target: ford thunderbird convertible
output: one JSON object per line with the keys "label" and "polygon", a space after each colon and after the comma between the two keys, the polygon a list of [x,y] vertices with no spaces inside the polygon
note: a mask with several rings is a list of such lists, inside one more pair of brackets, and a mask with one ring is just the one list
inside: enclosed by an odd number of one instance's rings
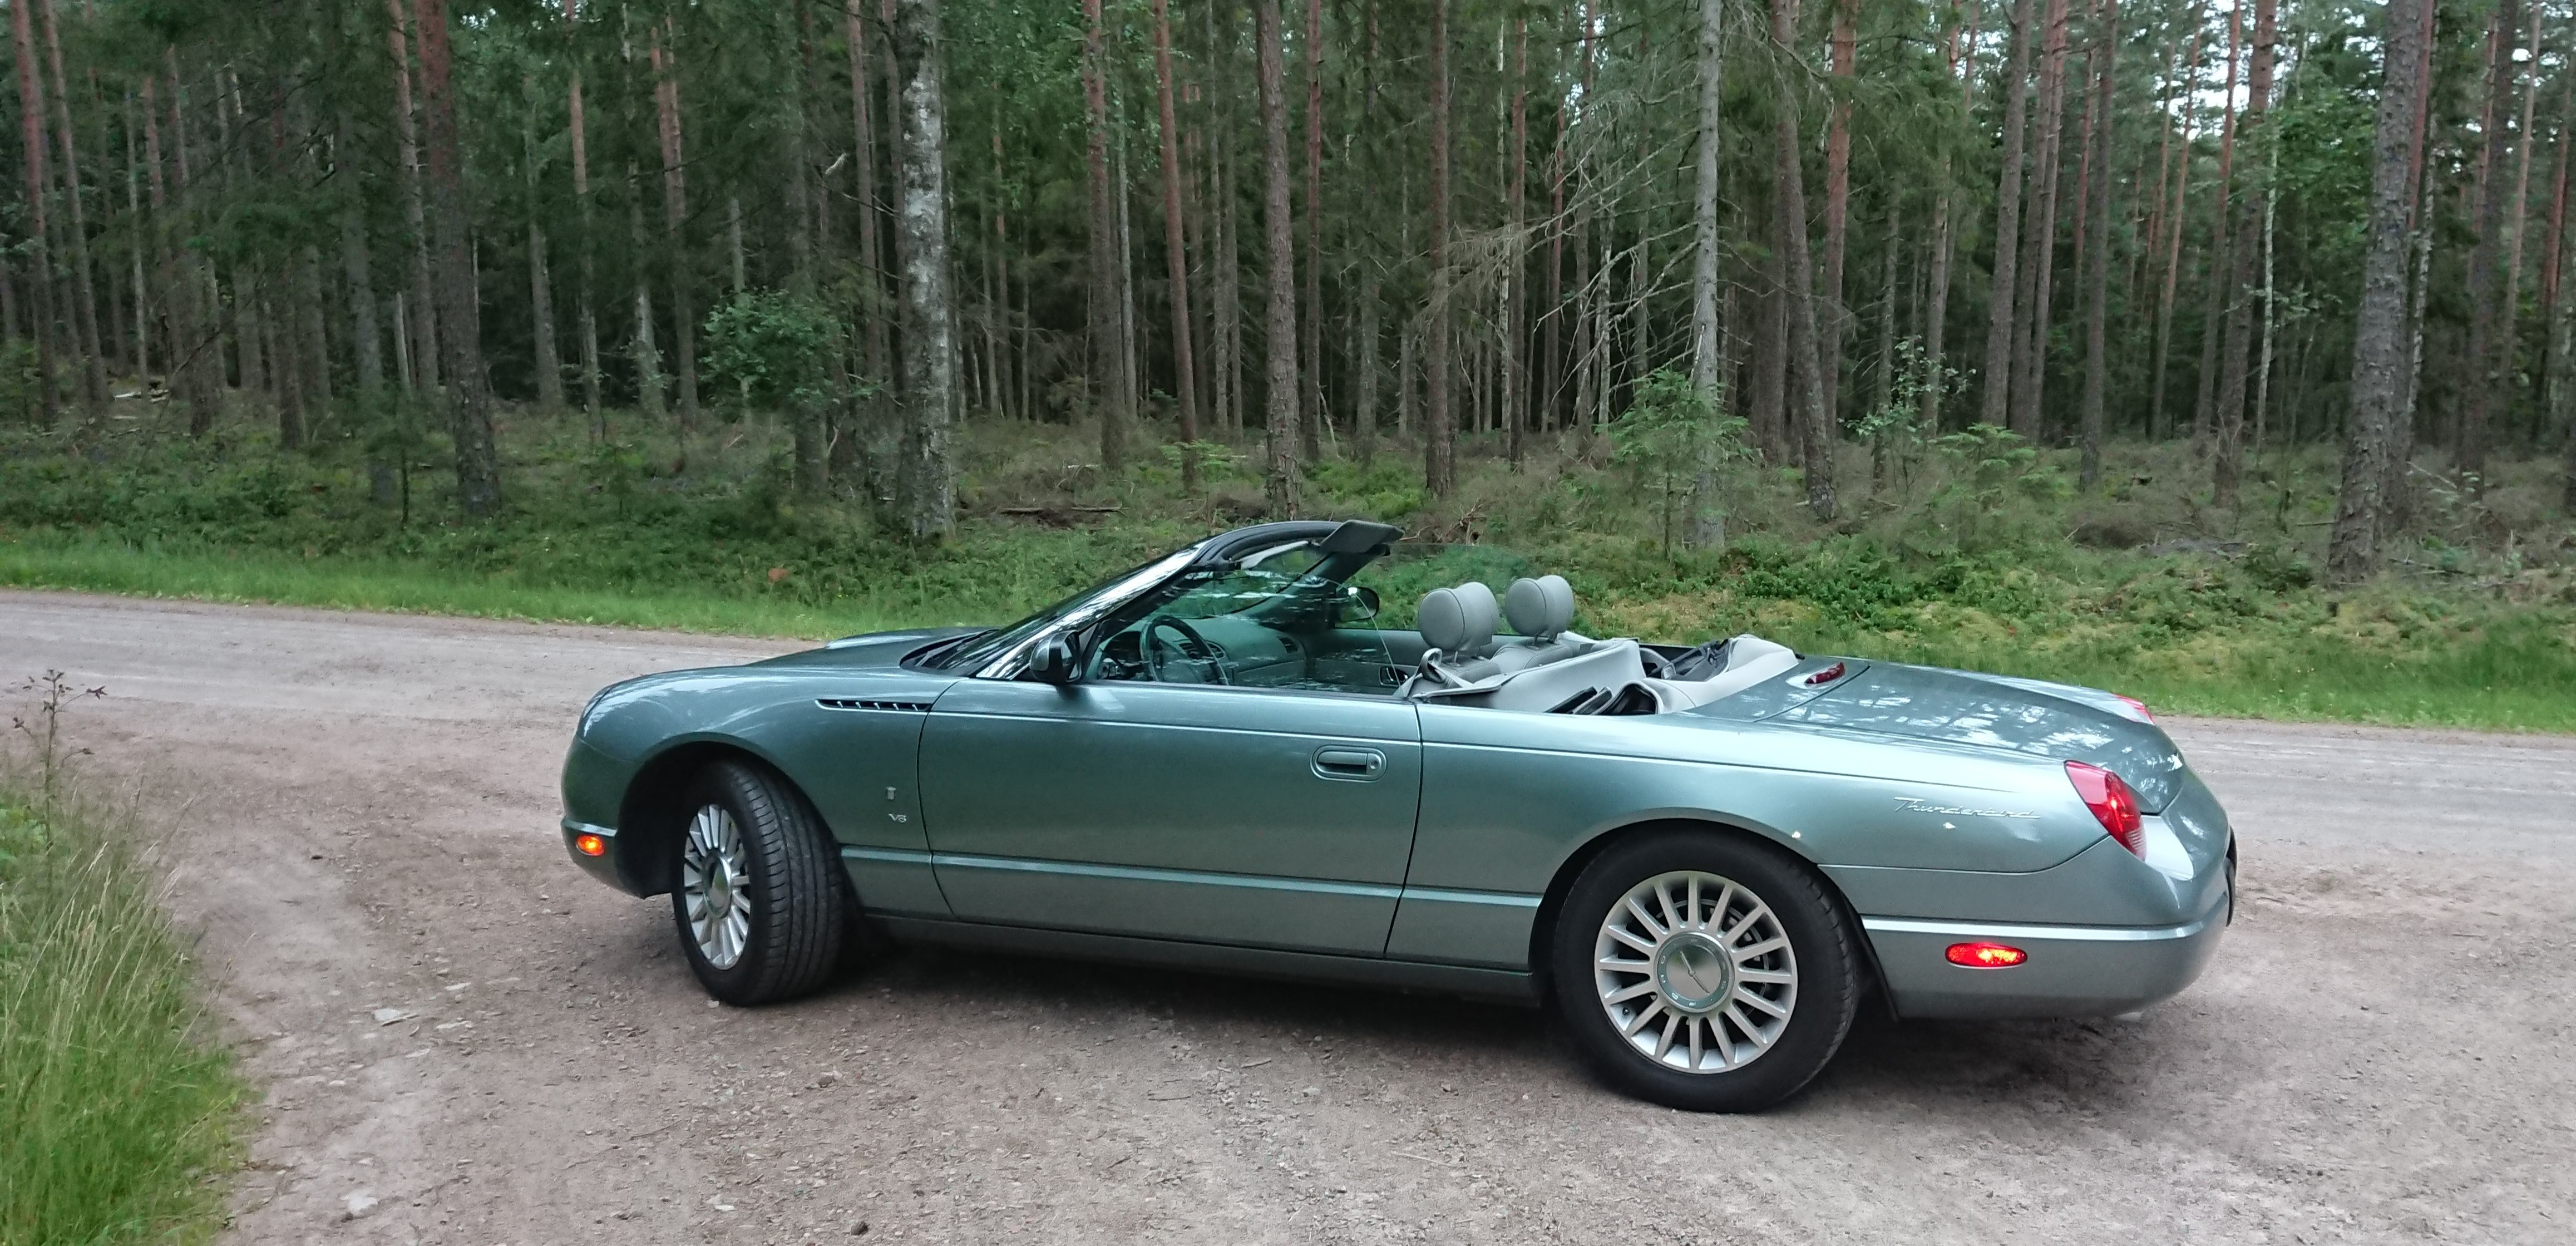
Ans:
{"label": "ford thunderbird convertible", "polygon": [[1547,1004],[1603,1080],[1647,1100],[1697,1110],[1757,1110],[1797,1092],[1829,1062],[1865,1001],[1908,1019],[2126,1014],[2184,990],[2206,963],[2231,915],[2235,848],[2226,814],[2142,704],[2090,688],[1795,651],[1746,634],[1690,647],[1584,636],[1568,582],[1478,546],[1413,547],[1390,525],[1356,521],[1267,523],[1214,536],[1138,567],[1009,627],[868,634],[745,666],[663,673],[610,686],[583,710],[563,776],[565,845],[582,870],[634,896],[668,895],[685,959],[714,999],[749,1006],[813,991],[861,950],[911,940]]}

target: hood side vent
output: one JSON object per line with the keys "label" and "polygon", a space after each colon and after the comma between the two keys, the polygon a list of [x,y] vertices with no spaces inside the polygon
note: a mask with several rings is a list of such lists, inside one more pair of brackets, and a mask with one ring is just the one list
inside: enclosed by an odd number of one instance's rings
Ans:
{"label": "hood side vent", "polygon": [[931,703],[927,701],[876,699],[818,698],[816,703],[824,709],[911,712],[928,712],[931,708]]}

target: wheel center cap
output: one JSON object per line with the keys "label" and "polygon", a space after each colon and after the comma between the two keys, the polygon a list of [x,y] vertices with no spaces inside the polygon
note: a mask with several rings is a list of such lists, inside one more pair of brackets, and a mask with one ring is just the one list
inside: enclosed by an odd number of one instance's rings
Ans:
{"label": "wheel center cap", "polygon": [[1706,1013],[1722,1005],[1734,988],[1733,962],[1714,938],[1692,930],[1669,937],[1657,951],[1655,968],[1658,987],[1671,1006],[1688,1013]]}
{"label": "wheel center cap", "polygon": [[709,876],[706,886],[707,903],[712,912],[721,915],[730,912],[733,896],[720,866],[719,871]]}

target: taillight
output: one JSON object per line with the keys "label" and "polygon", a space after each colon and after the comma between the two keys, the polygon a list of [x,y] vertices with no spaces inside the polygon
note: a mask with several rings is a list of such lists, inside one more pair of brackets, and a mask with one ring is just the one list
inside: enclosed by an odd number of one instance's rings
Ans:
{"label": "taillight", "polygon": [[2155,720],[2145,703],[2138,699],[2123,695],[2113,694],[2117,700],[2134,710],[2138,720],[2146,723],[2153,724]]}
{"label": "taillight", "polygon": [[2142,820],[2136,795],[2116,773],[2081,761],[2065,762],[2065,769],[2079,797],[2109,834],[2135,855],[2143,856]]}

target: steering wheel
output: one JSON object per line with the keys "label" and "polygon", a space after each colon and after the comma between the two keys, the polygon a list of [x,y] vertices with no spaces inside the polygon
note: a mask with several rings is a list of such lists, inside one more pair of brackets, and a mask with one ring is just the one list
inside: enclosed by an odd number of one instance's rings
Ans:
{"label": "steering wheel", "polygon": [[1167,629],[1181,637],[1183,643],[1172,647],[1181,659],[1200,665],[1202,677],[1194,682],[1222,684],[1230,684],[1214,647],[1185,620],[1169,615],[1158,615],[1147,626],[1143,650],[1149,671],[1156,682],[1181,682],[1166,679],[1164,649],[1156,640],[1155,633]]}

